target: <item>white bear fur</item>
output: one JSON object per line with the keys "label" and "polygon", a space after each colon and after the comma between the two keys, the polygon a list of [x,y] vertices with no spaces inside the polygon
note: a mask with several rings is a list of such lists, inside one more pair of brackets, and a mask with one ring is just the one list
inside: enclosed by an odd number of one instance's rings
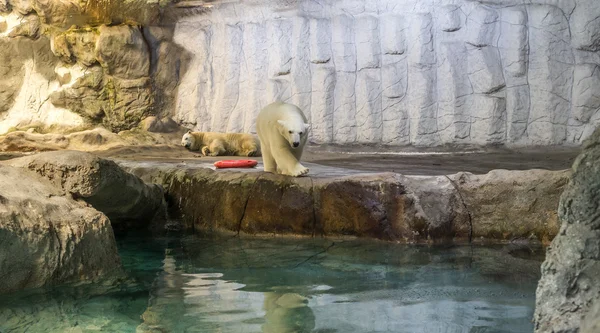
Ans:
{"label": "white bear fur", "polygon": [[220,156],[224,155],[233,156],[260,156],[260,142],[256,137],[250,134],[242,133],[229,133],[207,132],[193,132],[189,131],[182,136],[181,145],[191,150],[198,150],[205,156]]}
{"label": "white bear fur", "polygon": [[260,141],[265,172],[277,173],[296,177],[306,175],[310,170],[299,163],[306,143],[310,127],[303,112],[295,105],[280,102],[276,102],[267,106],[260,111],[257,118],[257,131]]}

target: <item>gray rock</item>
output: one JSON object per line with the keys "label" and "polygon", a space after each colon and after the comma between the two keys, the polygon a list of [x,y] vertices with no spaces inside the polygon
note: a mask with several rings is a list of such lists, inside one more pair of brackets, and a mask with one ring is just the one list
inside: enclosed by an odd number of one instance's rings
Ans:
{"label": "gray rock", "polygon": [[529,139],[532,143],[543,142],[554,144],[563,144],[567,137],[567,126],[569,115],[569,111],[571,104],[571,85],[573,81],[573,54],[569,41],[569,23],[558,7],[550,6],[537,6],[529,9],[529,40],[530,46],[528,79],[530,87],[530,110],[528,130],[529,134]]}
{"label": "gray rock", "polygon": [[92,154],[75,151],[54,151],[28,156],[3,162],[7,165],[24,168],[48,179],[55,185],[74,198],[84,200],[92,206],[107,215],[115,228],[122,229],[130,227],[139,228],[159,228],[165,217],[165,210],[162,187],[154,184],[149,185],[145,184],[137,177],[124,171],[114,162],[100,158]]}
{"label": "gray rock", "polygon": [[474,239],[481,237],[489,238],[520,239],[526,239],[530,238],[549,242],[558,231],[558,225],[556,213],[559,198],[568,180],[569,171],[534,170],[523,171],[493,170],[484,175],[475,175],[467,173],[460,173],[452,177],[459,190],[461,198],[473,221],[472,235]]}
{"label": "gray rock", "polygon": [[467,30],[466,43],[467,43],[475,47],[496,46],[495,44],[498,27],[499,16],[495,9],[481,5],[477,5],[469,14],[466,21],[467,23]]}
{"label": "gray rock", "polygon": [[455,5],[445,5],[441,7],[441,12],[439,20],[440,24],[440,28],[444,31],[449,32],[454,32],[461,29],[462,25],[461,15],[460,7]]}
{"label": "gray rock", "polygon": [[[542,266],[542,275],[536,293],[535,332],[577,332],[583,324],[582,320],[587,317],[584,327],[589,333],[592,326],[597,324],[597,308],[591,308],[600,298],[600,219],[598,214],[600,210],[600,129],[597,129],[584,146],[583,151],[573,164],[573,174],[560,199],[558,214],[561,225],[559,233],[548,248],[545,261]],[[595,310],[596,316],[590,314]]]}
{"label": "gray rock", "polygon": [[592,306],[583,319],[580,329],[580,333],[593,333],[600,332],[600,301],[596,300]]}
{"label": "gray rock", "polygon": [[595,52],[600,51],[600,26],[598,23],[600,19],[600,15],[598,11],[598,3],[594,0],[585,0],[581,1],[577,1],[577,5],[572,12],[572,17],[570,21],[571,32],[575,48],[583,50]]}
{"label": "gray rock", "polygon": [[573,88],[574,120],[583,123],[589,122],[591,118],[600,107],[600,92],[597,88],[600,84],[600,65],[596,64],[581,64],[576,66],[573,73],[574,77]]}
{"label": "gray rock", "polygon": [[54,284],[83,280],[91,280],[119,272],[120,262],[112,229],[106,216],[86,204],[67,197],[48,180],[33,174],[23,169],[0,165],[0,269],[2,280],[0,284],[0,293],[8,292]]}

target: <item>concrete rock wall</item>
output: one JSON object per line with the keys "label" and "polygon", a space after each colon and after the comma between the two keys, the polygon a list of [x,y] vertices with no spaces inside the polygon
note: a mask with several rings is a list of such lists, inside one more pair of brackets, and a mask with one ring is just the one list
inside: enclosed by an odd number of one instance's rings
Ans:
{"label": "concrete rock wall", "polygon": [[[148,0],[123,1],[119,0],[95,1],[63,0],[0,0],[0,134],[29,127],[39,127],[46,131],[61,131],[101,125],[115,132],[136,127],[148,115],[158,115],[172,103],[171,91],[178,82],[179,56],[177,48],[167,41],[160,40],[162,29],[144,30],[143,26],[157,24],[160,14],[158,1]],[[169,56],[170,60],[163,60],[157,65],[157,54]],[[163,64],[175,64],[177,70]]]}
{"label": "concrete rock wall", "polygon": [[433,145],[452,143],[466,144],[559,145],[579,144],[600,122],[600,2],[593,0],[492,0],[480,1],[458,0],[317,0],[256,1],[234,1],[218,4],[208,13],[180,18],[174,32],[174,41],[192,55],[175,97],[177,120],[197,130],[254,132],[254,120],[260,108],[277,99],[299,105],[311,120],[313,127],[311,140],[316,143],[367,143]]}

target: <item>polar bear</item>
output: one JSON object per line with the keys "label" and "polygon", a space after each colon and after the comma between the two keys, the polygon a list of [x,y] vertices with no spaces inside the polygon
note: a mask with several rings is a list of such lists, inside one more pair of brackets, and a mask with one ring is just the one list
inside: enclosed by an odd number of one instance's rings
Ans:
{"label": "polar bear", "polygon": [[259,112],[256,123],[258,136],[259,136],[265,172],[278,173],[295,177],[305,175],[310,170],[299,163],[308,135],[310,127],[303,112],[295,105],[280,102],[276,102],[266,106]]}
{"label": "polar bear", "polygon": [[190,150],[199,150],[205,156],[217,156],[221,155],[242,156],[260,156],[260,142],[256,137],[250,134],[242,133],[229,133],[207,132],[195,132],[189,131],[182,136],[181,145]]}

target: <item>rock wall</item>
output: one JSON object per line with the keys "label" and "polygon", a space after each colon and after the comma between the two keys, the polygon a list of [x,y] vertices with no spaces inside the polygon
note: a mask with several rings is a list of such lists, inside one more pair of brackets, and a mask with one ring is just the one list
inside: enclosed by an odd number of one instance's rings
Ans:
{"label": "rock wall", "polygon": [[116,133],[133,128],[148,116],[173,117],[182,125],[197,130],[254,132],[256,114],[262,107],[277,99],[298,104],[312,121],[311,141],[315,143],[411,145],[473,144],[542,145],[578,145],[600,124],[600,5],[596,0],[367,0],[286,0],[210,1],[146,0],[0,0],[0,133],[40,126],[51,132],[88,128],[100,125]]}
{"label": "rock wall", "polygon": [[600,272],[600,127],[584,145],[584,149],[573,164],[573,174],[560,199],[558,215],[561,226],[558,234],[547,251],[546,259],[542,266],[542,275],[536,293],[535,332],[580,332],[599,332],[594,328],[600,326],[600,319],[598,315],[598,301],[600,294],[599,276]]}
{"label": "rock wall", "polygon": [[[178,48],[163,40],[169,29],[148,29],[143,27],[159,23],[162,8],[156,0],[107,0],[99,1],[65,0],[0,0],[0,134],[8,133],[11,129],[39,127],[52,132],[85,128],[101,125],[114,132],[135,128],[146,116],[162,114],[163,110],[172,109],[172,91],[178,83],[179,60],[183,53],[177,52]],[[166,7],[171,1],[159,1]],[[159,62],[156,57],[164,54]]]}
{"label": "rock wall", "polygon": [[303,109],[312,122],[311,140],[316,143],[378,143],[394,145],[487,144],[531,145],[562,145],[579,144],[600,122],[600,3],[595,0],[484,0],[402,0],[311,0],[231,1],[215,5],[209,13],[181,18],[176,23],[174,41],[192,55],[176,95],[176,119],[195,130],[228,131],[254,131],[254,120],[260,108],[277,99],[295,103]]}

